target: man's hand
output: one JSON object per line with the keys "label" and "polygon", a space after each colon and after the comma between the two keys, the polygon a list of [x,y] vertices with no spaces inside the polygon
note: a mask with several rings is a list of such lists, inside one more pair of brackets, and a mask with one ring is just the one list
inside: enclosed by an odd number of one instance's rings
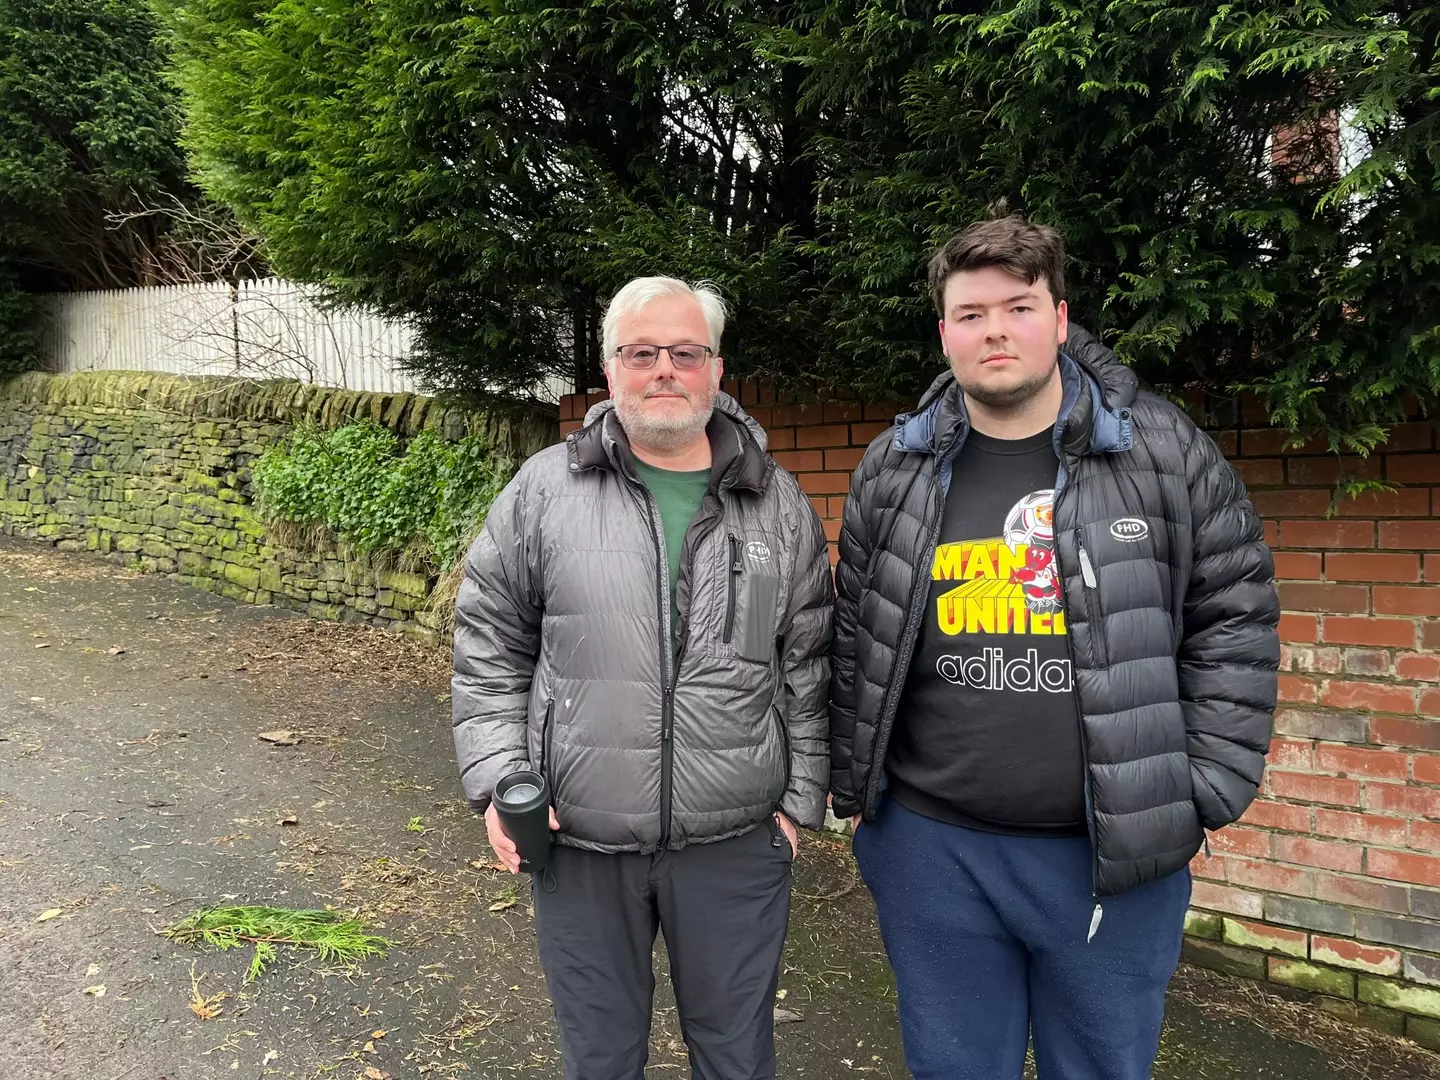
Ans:
{"label": "man's hand", "polygon": [[792,849],[792,859],[798,856],[798,830],[796,825],[782,812],[777,811],[774,815],[775,819],[781,830],[789,842]]}
{"label": "man's hand", "polygon": [[[488,842],[500,862],[504,864],[511,874],[519,874],[520,857],[516,845],[504,831],[501,825],[494,802],[485,811],[484,818],[486,825]],[[552,831],[558,831],[559,824],[552,806],[549,810],[549,826]]]}

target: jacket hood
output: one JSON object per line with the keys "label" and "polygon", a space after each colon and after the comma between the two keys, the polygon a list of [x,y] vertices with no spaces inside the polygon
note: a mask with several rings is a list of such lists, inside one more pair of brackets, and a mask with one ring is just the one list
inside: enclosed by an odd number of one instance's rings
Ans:
{"label": "jacket hood", "polygon": [[[1058,423],[1064,450],[1079,454],[1129,450],[1134,441],[1130,410],[1139,392],[1138,377],[1088,331],[1071,322],[1066,344],[1059,357],[1064,389]],[[898,416],[894,448],[905,452],[938,452],[958,428],[968,424],[963,394],[949,368],[935,378],[914,412]]]}

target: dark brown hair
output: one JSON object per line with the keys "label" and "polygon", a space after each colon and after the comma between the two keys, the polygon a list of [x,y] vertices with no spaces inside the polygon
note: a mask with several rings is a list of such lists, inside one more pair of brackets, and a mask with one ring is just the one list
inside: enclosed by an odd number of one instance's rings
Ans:
{"label": "dark brown hair", "polygon": [[991,207],[991,217],[972,224],[944,244],[929,261],[928,278],[937,313],[944,318],[944,287],[953,273],[994,266],[1031,284],[1043,278],[1056,304],[1065,297],[1064,274],[1064,242],[1059,232],[1052,227],[1032,224],[1022,213],[1011,213],[1002,199]]}

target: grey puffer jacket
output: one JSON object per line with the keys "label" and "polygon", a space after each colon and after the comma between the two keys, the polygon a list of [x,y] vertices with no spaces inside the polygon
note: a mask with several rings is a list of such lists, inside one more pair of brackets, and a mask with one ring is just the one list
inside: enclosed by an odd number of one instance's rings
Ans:
{"label": "grey puffer jacket", "polygon": [[[1066,389],[1054,440],[1060,462],[1054,496],[1054,532],[1080,712],[1095,892],[1108,895],[1183,868],[1203,843],[1204,832],[1235,821],[1257,794],[1276,701],[1279,649],[1272,558],[1241,480],[1213,443],[1179,409],[1139,389],[1135,375],[1090,335],[1073,325],[1061,362]],[[883,784],[888,741],[918,633],[952,464],[969,432],[962,392],[948,373],[936,381],[918,408],[872,442],[852,481],[841,534],[832,695],[832,784],[835,813],[874,816]]]}
{"label": "grey puffer jacket", "polygon": [[455,745],[466,797],[475,809],[487,808],[496,782],[514,769],[535,768],[548,778],[564,844],[604,852],[646,852],[726,839],[747,832],[778,809],[812,830],[823,825],[829,763],[827,707],[833,592],[824,530],[796,480],[768,458],[763,430],[723,393],[709,425],[713,462],[710,488],[685,537],[680,563],[678,649],[671,652],[671,602],[658,507],[637,476],[627,438],[609,401],[592,407],[583,429],[529,459],[494,504],[471,550],[457,604],[452,695]]}

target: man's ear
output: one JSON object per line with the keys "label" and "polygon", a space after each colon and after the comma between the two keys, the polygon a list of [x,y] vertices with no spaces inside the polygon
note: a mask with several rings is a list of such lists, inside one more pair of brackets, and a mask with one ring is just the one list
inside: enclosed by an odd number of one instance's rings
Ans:
{"label": "man's ear", "polygon": [[722,357],[718,356],[714,357],[715,373],[715,380],[717,385],[723,380],[724,374],[724,362]]}
{"label": "man's ear", "polygon": [[1066,301],[1062,300],[1057,304],[1057,343],[1063,345],[1066,341],[1068,337],[1068,307]]}
{"label": "man's ear", "polygon": [[937,332],[941,342],[942,354],[948,359],[948,353],[945,341],[944,331],[945,325],[945,321],[942,316],[937,323]]}

